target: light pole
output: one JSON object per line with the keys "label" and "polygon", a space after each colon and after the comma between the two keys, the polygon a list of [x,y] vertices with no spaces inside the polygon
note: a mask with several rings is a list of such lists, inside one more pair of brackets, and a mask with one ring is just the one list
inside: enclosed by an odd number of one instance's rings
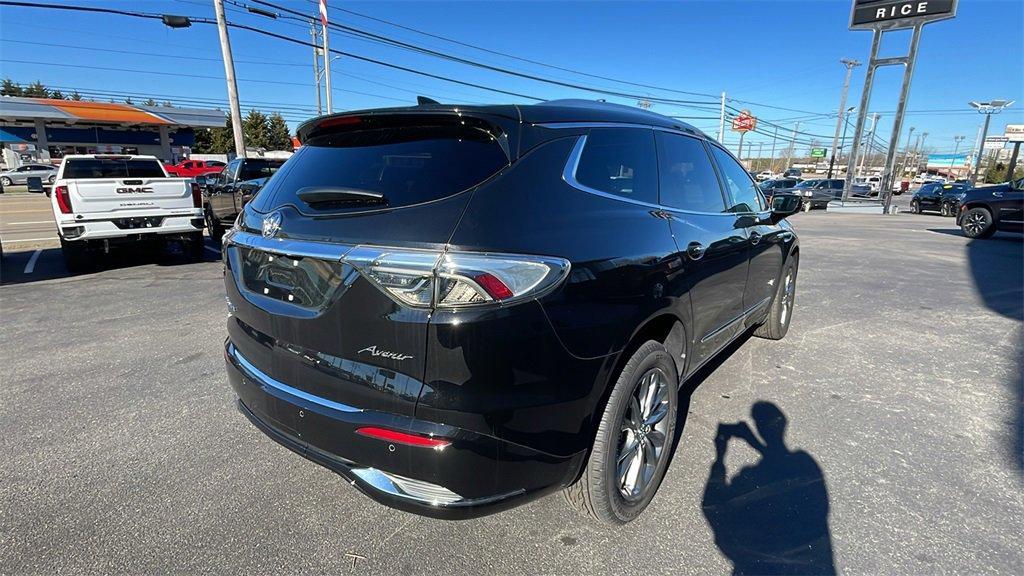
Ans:
{"label": "light pole", "polygon": [[985,115],[984,127],[982,132],[977,161],[971,179],[971,184],[976,184],[981,164],[984,147],[984,142],[987,136],[988,129],[991,115],[999,112],[1013,104],[1014,100],[993,100],[988,102],[980,102],[972,101],[968,104],[980,113]]}
{"label": "light pole", "polygon": [[856,107],[851,107],[846,110],[846,117],[843,126],[842,136],[840,140],[839,149],[840,154],[839,155],[841,158],[841,151],[845,144],[846,132],[849,125],[849,121],[848,117],[849,113],[853,111]]}
{"label": "light pole", "polygon": [[837,154],[837,149],[840,132],[840,128],[843,124],[844,116],[844,109],[853,68],[860,65],[859,61],[852,59],[844,59],[840,61],[846,68],[846,72],[844,82],[841,93],[841,97],[839,107],[839,111],[832,147],[827,178],[832,179],[833,169]]}
{"label": "light pole", "polygon": [[950,170],[952,173],[952,162],[955,162],[956,160],[958,150],[961,143],[965,138],[965,136],[959,135],[954,136],[955,146],[952,160],[951,161]]}
{"label": "light pole", "polygon": [[910,151],[910,144],[915,127],[910,127],[909,130],[904,152],[904,157],[901,165],[900,176],[901,181],[906,175],[907,164],[909,159]]}

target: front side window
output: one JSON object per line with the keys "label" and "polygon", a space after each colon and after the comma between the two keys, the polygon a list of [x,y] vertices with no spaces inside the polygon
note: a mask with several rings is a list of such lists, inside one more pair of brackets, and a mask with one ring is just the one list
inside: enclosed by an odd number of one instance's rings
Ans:
{"label": "front side window", "polygon": [[725,184],[727,200],[727,211],[736,213],[751,212],[758,212],[764,209],[761,197],[756,185],[747,172],[732,156],[716,146],[711,146],[712,152],[719,166]]}
{"label": "front side window", "polygon": [[596,190],[624,198],[653,204],[658,202],[657,184],[658,180],[656,154],[653,131],[646,129],[623,128],[598,128],[590,131],[576,169],[575,178],[580,184]]}
{"label": "front side window", "polygon": [[659,164],[660,196],[661,204],[679,209],[700,212],[723,212],[725,208],[720,185],[704,146],[698,139],[672,133],[658,132],[656,136]]}

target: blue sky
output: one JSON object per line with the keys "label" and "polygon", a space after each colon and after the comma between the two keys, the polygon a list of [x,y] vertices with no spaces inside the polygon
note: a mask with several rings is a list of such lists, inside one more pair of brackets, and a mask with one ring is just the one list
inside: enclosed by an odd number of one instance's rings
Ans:
{"label": "blue sky", "polygon": [[[653,111],[692,118],[689,122],[710,133],[717,132],[715,95],[726,90],[731,105],[783,126],[779,138],[801,118],[802,149],[813,139],[830,145],[843,75],[842,57],[867,60],[872,34],[847,30],[850,0],[632,3],[594,2],[560,3],[546,2],[343,2],[331,0],[330,4],[470,44],[575,71],[695,93],[686,95],[591,78],[469,48],[332,9],[333,21],[478,61],[554,79],[626,93],[698,102],[679,106],[656,102]],[[215,26],[197,24],[186,30],[171,30],[156,21],[117,16],[6,7],[0,9],[0,76],[113,97],[129,92],[177,102],[225,102],[226,95]],[[983,118],[968,108],[968,100],[1018,99],[1012,108],[993,119],[991,133],[1001,133],[1004,123],[1024,123],[1024,1],[961,0],[957,18],[925,27],[901,147],[910,126],[928,134],[926,146],[936,152],[953,152],[955,135],[966,136],[960,150],[971,147]],[[315,94],[312,87],[311,49],[235,29],[231,33],[243,108],[281,109],[292,126],[315,113]],[[419,76],[343,57],[333,63],[336,110],[401,105],[422,94],[450,102],[496,103],[525,100]],[[475,68],[333,32],[331,47],[435,74],[544,98],[603,96]],[[77,4],[213,18],[211,0],[98,1]],[[880,69],[869,111],[881,112],[879,139],[888,140],[903,68]],[[307,40],[309,27],[298,22],[261,18],[229,4],[228,20]],[[899,55],[909,42],[909,32],[887,35],[883,55]],[[848,106],[858,104],[865,66],[855,69]],[[272,0],[313,16],[317,6],[305,0]],[[764,155],[770,150],[771,136],[749,135],[746,142],[765,143]],[[636,98],[608,97],[609,101],[636,104]],[[729,132],[725,140],[734,149],[738,135]]]}

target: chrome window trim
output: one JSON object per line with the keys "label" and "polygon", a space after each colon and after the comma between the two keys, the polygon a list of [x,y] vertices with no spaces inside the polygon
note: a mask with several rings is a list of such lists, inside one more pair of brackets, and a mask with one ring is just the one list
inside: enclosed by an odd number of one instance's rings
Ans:
{"label": "chrome window trim", "polygon": [[[587,135],[579,135],[563,171],[562,179],[571,186],[581,191],[598,196],[609,199],[670,212],[701,215],[736,217],[737,213],[724,212],[703,212],[683,209],[665,205],[644,202],[627,198],[592,188],[581,183],[576,178],[576,172],[586,143]],[[603,127],[635,127],[654,130],[654,127],[637,125],[633,126],[622,124],[608,124]],[[681,132],[665,130],[668,132],[675,133],[685,136],[694,137]],[[713,161],[709,157],[709,162]],[[725,206],[723,201],[723,211]]]}
{"label": "chrome window trim", "polygon": [[284,393],[333,410],[350,413],[362,412],[364,410],[341,403],[329,400],[292,387],[277,380],[258,369],[241,354],[235,346],[231,344],[228,352],[247,376],[257,384],[274,388]]}
{"label": "chrome window trim", "polygon": [[284,238],[269,238],[256,234],[239,230],[233,230],[224,236],[223,241],[224,246],[236,245],[287,256],[297,256],[317,258],[328,260],[340,261],[356,246],[345,244],[307,241]]}

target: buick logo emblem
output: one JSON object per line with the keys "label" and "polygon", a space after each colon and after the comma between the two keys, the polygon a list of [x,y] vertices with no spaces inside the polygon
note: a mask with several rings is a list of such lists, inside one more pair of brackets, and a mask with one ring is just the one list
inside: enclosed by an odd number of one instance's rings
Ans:
{"label": "buick logo emblem", "polygon": [[281,216],[280,212],[274,212],[263,219],[262,226],[262,236],[268,238],[274,237],[280,229],[281,223]]}

